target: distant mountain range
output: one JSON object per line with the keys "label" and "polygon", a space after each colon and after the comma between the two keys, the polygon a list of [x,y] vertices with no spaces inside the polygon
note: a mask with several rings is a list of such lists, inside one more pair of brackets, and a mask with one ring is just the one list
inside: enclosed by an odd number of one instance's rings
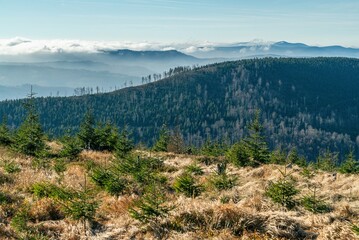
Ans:
{"label": "distant mountain range", "polygon": [[[95,53],[34,53],[26,55],[10,56],[5,56],[1,59],[8,60],[0,63],[0,92],[6,89],[7,95],[0,95],[0,100],[18,98],[24,91],[19,91],[23,85],[38,85],[42,91],[35,86],[35,91],[41,93],[37,96],[50,96],[54,91],[59,93],[60,96],[68,96],[74,93],[74,89],[82,87],[89,88],[98,88],[102,91],[109,91],[129,86],[134,86],[142,84],[142,77],[165,71],[180,65],[189,66],[206,63],[207,61],[190,56],[174,50],[168,51],[143,51],[118,50],[114,51],[103,51]],[[48,89],[48,93],[46,95],[46,89]]]}
{"label": "distant mountain range", "polygon": [[359,58],[359,48],[348,48],[340,46],[327,46],[323,47],[315,46],[311,46],[301,43],[291,43],[284,41],[271,43],[269,42],[247,42],[222,46],[215,46],[211,48],[200,48],[192,53],[192,55],[201,58],[224,58],[235,59],[259,57],[320,57],[318,56],[327,57],[348,57]]}
{"label": "distant mountain range", "polygon": [[37,41],[26,39],[17,38],[6,41],[0,39],[0,91],[4,92],[6,87],[7,94],[0,95],[0,100],[18,98],[24,91],[18,92],[22,85],[39,85],[40,96],[50,96],[54,92],[58,92],[60,96],[68,96],[68,93],[79,87],[103,89],[104,92],[128,86],[135,86],[143,83],[142,77],[154,74],[162,74],[170,68],[181,66],[203,65],[231,60],[270,57],[316,57],[320,56],[333,57],[344,57],[359,58],[359,49],[336,46],[319,47],[306,45],[301,43],[275,42],[266,42],[256,41],[222,45],[212,44],[179,44],[175,45],[127,44],[107,44],[99,42],[71,41]]}

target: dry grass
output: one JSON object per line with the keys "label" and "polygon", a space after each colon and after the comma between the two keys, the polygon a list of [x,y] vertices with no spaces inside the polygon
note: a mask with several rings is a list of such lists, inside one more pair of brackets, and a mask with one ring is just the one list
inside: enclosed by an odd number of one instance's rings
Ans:
{"label": "dry grass", "polygon": [[33,202],[31,206],[29,211],[30,219],[36,223],[45,221],[54,220],[59,220],[64,218],[64,214],[62,213],[61,212],[59,207],[54,201],[50,199],[44,198],[45,199],[40,199],[37,201]]}
{"label": "dry grass", "polygon": [[[106,193],[97,189],[95,197],[100,203],[96,217],[97,222],[87,234],[93,239],[155,239],[160,236],[165,239],[316,239],[320,240],[339,239],[359,239],[351,229],[352,224],[359,224],[359,176],[338,174],[335,181],[330,173],[318,172],[311,180],[301,175],[302,169],[295,166],[289,171],[301,192],[298,198],[311,192],[308,188],[308,183],[318,183],[318,196],[334,207],[332,212],[321,214],[314,214],[299,206],[290,212],[264,196],[265,188],[269,181],[277,181],[281,176],[279,169],[283,170],[283,166],[275,165],[266,165],[255,168],[237,168],[229,164],[227,173],[238,176],[238,184],[230,190],[220,191],[210,188],[195,199],[187,198],[180,194],[169,192],[170,204],[176,207],[171,212],[169,217],[149,226],[144,226],[129,216],[128,209],[138,196],[132,195],[126,195],[118,197],[110,196]],[[52,170],[38,170],[31,167],[31,159],[15,153],[0,147],[0,159],[11,159],[21,166],[21,173],[7,174],[0,167],[0,176],[8,176],[12,181],[6,181],[0,185],[0,191],[17,196],[30,205],[30,214],[32,223],[53,239],[85,239],[83,232],[83,225],[64,217],[51,199],[35,199],[28,190],[36,182],[46,181],[59,184],[59,176]],[[75,189],[82,189],[85,179],[89,187],[94,187],[88,178],[84,162],[91,160],[101,166],[105,166],[111,162],[113,158],[112,154],[89,151],[81,153],[79,162],[69,163],[60,184]],[[195,156],[166,153],[151,153],[140,151],[136,154],[149,155],[163,159],[167,170],[164,173],[167,177],[170,184],[183,172],[185,167],[195,163],[203,169],[205,175],[197,177],[199,182],[205,185],[209,175],[215,171],[216,165],[203,163]],[[8,236],[2,239],[10,239],[14,236],[8,223],[12,216],[6,217],[6,211],[10,209],[10,205],[0,205],[0,215],[2,219],[0,225],[0,235]],[[54,144],[49,144],[56,152],[58,146]],[[226,205],[221,202],[224,197],[228,199]],[[12,203],[13,208],[20,207]]]}
{"label": "dry grass", "polygon": [[46,142],[47,147],[50,149],[51,153],[59,153],[61,150],[63,146],[63,144],[59,142],[51,141],[53,142]]}
{"label": "dry grass", "polygon": [[98,164],[106,166],[108,164],[109,164],[114,157],[113,154],[106,152],[99,152],[90,150],[86,150],[81,153],[79,157],[80,161],[84,161],[85,162],[89,160],[93,161]]}

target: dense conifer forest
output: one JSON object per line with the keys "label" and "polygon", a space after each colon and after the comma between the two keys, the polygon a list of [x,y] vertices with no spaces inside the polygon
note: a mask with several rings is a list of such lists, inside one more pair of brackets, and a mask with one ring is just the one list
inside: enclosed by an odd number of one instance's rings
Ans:
{"label": "dense conifer forest", "polygon": [[[208,139],[235,143],[248,134],[247,126],[255,111],[260,110],[265,138],[270,149],[281,148],[289,150],[295,148],[312,161],[321,153],[326,151],[339,152],[340,159],[352,150],[357,150],[359,142],[359,60],[346,58],[265,58],[219,63],[183,72],[161,80],[140,86],[128,88],[110,93],[63,98],[51,97],[34,99],[43,129],[51,136],[59,136],[68,131],[73,134],[78,130],[86,112],[91,109],[96,121],[113,124],[122,130],[125,125],[136,143],[140,142],[148,146],[153,144],[162,126],[166,124],[169,130],[180,134],[187,145],[202,146]],[[26,113],[21,100],[13,100],[0,102],[0,117],[6,117],[9,128],[14,130],[23,120]]]}

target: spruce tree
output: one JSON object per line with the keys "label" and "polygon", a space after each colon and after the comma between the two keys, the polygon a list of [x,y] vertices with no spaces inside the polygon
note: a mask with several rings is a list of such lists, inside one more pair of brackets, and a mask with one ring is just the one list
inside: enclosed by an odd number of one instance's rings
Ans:
{"label": "spruce tree", "polygon": [[126,125],[120,134],[119,140],[117,145],[116,154],[119,158],[123,158],[125,157],[133,150],[134,146],[133,142],[130,138],[130,135],[128,131]]}
{"label": "spruce tree", "polygon": [[116,147],[119,137],[117,128],[113,126],[108,121],[105,125],[100,122],[95,129],[96,141],[96,146],[94,146],[95,150],[106,151],[112,151],[116,149]]}
{"label": "spruce tree", "polygon": [[262,134],[263,128],[260,122],[260,114],[259,110],[255,112],[255,116],[253,120],[248,127],[249,131],[249,136],[241,140],[233,145],[226,153],[226,157],[229,161],[238,166],[257,166],[261,164],[269,162],[270,155],[267,144],[263,135]]}
{"label": "spruce tree", "polygon": [[319,169],[325,171],[332,171],[336,170],[338,161],[338,153],[334,152],[331,152],[328,148],[326,151],[318,156],[317,161],[315,165],[316,169]]}
{"label": "spruce tree", "polygon": [[287,173],[287,166],[286,168],[285,166],[283,171],[279,170],[282,176],[281,177],[278,181],[274,182],[270,181],[269,184],[266,189],[265,194],[267,197],[271,198],[272,202],[278,203],[287,208],[290,209],[294,208],[296,206],[297,202],[294,198],[300,191],[296,188],[294,179],[290,173]]}
{"label": "spruce tree", "polygon": [[44,135],[39,119],[39,115],[36,111],[34,103],[34,94],[31,89],[31,92],[25,104],[24,105],[27,111],[27,115],[24,121],[17,131],[16,133],[14,146],[18,151],[27,155],[36,156],[43,152],[45,148]]}
{"label": "spruce tree", "polygon": [[166,126],[167,125],[163,125],[160,132],[159,138],[153,147],[153,151],[160,152],[167,152],[168,143],[170,138],[169,132]]}
{"label": "spruce tree", "polygon": [[7,119],[4,115],[3,120],[0,126],[0,145],[7,146],[11,145],[13,142],[13,140],[12,135],[7,125]]}
{"label": "spruce tree", "polygon": [[62,139],[63,147],[60,153],[60,156],[68,158],[71,160],[72,160],[78,157],[82,150],[81,145],[78,138],[76,137],[71,136],[70,132],[68,131]]}
{"label": "spruce tree", "polygon": [[267,144],[265,140],[265,138],[262,134],[263,128],[260,121],[260,112],[258,109],[256,112],[253,120],[249,126],[249,130],[250,134],[247,138],[242,141],[244,141],[246,150],[250,158],[249,160],[251,161],[251,165],[258,165],[262,163],[267,163],[269,160],[269,152]]}
{"label": "spruce tree", "polygon": [[94,128],[95,122],[92,110],[88,110],[86,113],[82,123],[81,122],[80,131],[79,129],[78,137],[81,143],[81,147],[85,149],[92,150],[93,150],[96,145],[96,141],[95,126]]}
{"label": "spruce tree", "polygon": [[299,156],[298,152],[296,148],[292,148],[289,153],[288,156],[288,161],[291,163],[296,164],[301,167],[305,167],[307,166],[307,162],[305,158],[303,156]]}
{"label": "spruce tree", "polygon": [[269,162],[273,164],[276,164],[283,165],[287,163],[287,154],[285,150],[283,150],[280,146],[270,153]]}
{"label": "spruce tree", "polygon": [[225,140],[224,139],[220,140],[217,140],[213,141],[209,138],[208,138],[200,150],[200,152],[202,155],[209,156],[217,157],[222,156],[224,155],[228,148],[228,146]]}
{"label": "spruce tree", "polygon": [[359,161],[356,159],[353,151],[351,151],[346,157],[342,164],[341,165],[339,169],[340,172],[343,173],[359,173]]}
{"label": "spruce tree", "polygon": [[165,194],[165,188],[160,185],[152,183],[147,187],[146,192],[141,198],[134,202],[134,203],[129,209],[130,216],[142,223],[153,223],[160,222],[160,220],[168,216],[170,211],[175,207],[170,207],[167,202],[167,198]]}
{"label": "spruce tree", "polygon": [[243,140],[232,145],[232,146],[226,153],[226,159],[233,164],[238,167],[241,167],[249,165],[249,156],[247,152],[246,147]]}

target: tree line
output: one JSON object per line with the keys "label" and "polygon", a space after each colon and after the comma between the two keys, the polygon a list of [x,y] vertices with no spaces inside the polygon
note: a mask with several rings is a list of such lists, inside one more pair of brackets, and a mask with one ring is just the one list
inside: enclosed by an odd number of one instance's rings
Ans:
{"label": "tree line", "polygon": [[[198,147],[186,144],[178,127],[170,131],[165,124],[162,126],[157,139],[149,150],[157,152],[168,152],[194,154],[215,157],[223,156],[230,162],[237,166],[250,166],[255,167],[265,163],[284,164],[289,162],[304,167],[311,166],[317,169],[328,171],[339,171],[343,173],[359,173],[359,163],[355,156],[354,149],[348,153],[343,161],[339,161],[338,153],[325,149],[316,159],[316,161],[308,161],[304,156],[300,156],[294,146],[289,152],[282,148],[278,147],[271,151],[264,135],[264,131],[259,110],[257,110],[248,126],[248,135],[233,144],[225,139],[212,141],[209,137],[202,146]],[[78,132],[74,135],[69,131],[58,139],[64,145],[59,155],[73,159],[77,157],[82,150],[88,150],[115,152],[118,157],[124,157],[135,148],[135,144],[126,125],[120,132],[112,123],[108,121],[104,123],[100,121],[96,121],[92,110],[88,109],[83,119]],[[40,122],[38,114],[34,104],[34,95],[31,93],[24,105],[27,112],[26,118],[16,131],[10,131],[5,117],[0,127],[0,145],[9,146],[21,153],[36,157],[43,157],[47,155],[45,141],[47,139]]]}

